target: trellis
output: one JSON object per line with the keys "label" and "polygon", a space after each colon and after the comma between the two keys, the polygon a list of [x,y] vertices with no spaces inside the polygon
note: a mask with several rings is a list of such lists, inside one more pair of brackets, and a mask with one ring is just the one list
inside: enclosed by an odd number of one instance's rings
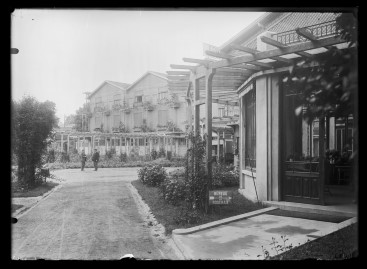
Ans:
{"label": "trellis", "polygon": [[[187,101],[189,107],[187,117],[190,129],[192,125],[192,106],[194,113],[194,132],[198,135],[200,128],[200,105],[206,105],[205,113],[206,127],[205,132],[206,138],[206,173],[210,181],[207,187],[211,188],[212,168],[211,162],[212,156],[212,103],[226,104],[227,105],[243,106],[242,101],[239,102],[237,90],[245,82],[255,74],[287,67],[301,61],[305,58],[311,58],[315,56],[311,51],[316,49],[327,50],[332,47],[347,42],[339,37],[335,27],[335,21],[300,28],[282,33],[278,33],[274,39],[264,36],[260,37],[261,41],[277,48],[265,51],[259,51],[236,43],[229,44],[226,48],[219,52],[205,51],[206,54],[219,59],[217,61],[205,59],[182,58],[184,62],[198,64],[196,65],[179,65],[171,64],[170,67],[176,69],[189,70],[187,71],[167,71],[167,73],[173,81],[168,84],[173,89],[182,90],[186,90],[187,94]],[[237,56],[233,56],[228,52],[235,50],[243,53],[243,55]]]}

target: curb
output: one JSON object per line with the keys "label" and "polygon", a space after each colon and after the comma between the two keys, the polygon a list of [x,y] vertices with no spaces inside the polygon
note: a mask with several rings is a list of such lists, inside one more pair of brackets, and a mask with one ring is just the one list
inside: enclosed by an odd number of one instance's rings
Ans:
{"label": "curb", "polygon": [[35,207],[39,202],[45,199],[52,193],[61,188],[62,186],[60,183],[59,185],[55,187],[41,196],[37,196],[42,198],[39,199],[39,200],[33,203],[29,206],[24,206],[16,211],[12,214],[14,218],[19,218]]}
{"label": "curb", "polygon": [[[358,222],[358,221],[357,217],[352,217],[354,218],[349,219],[337,224],[332,226],[325,232],[321,232],[319,231],[306,235],[314,239],[320,238],[335,232],[349,226]],[[312,239],[311,240],[312,242]]]}
{"label": "curb", "polygon": [[269,206],[275,206],[282,210],[295,211],[306,213],[320,214],[334,216],[338,216],[349,217],[351,218],[356,217],[356,214],[351,212],[345,212],[333,209],[328,209],[320,207],[321,208],[314,208],[310,205],[304,204],[301,206],[290,204],[288,204],[280,202],[280,203],[272,201],[263,201],[263,204]]}
{"label": "curb", "polygon": [[[175,258],[183,260],[187,258],[186,257],[183,252],[174,240],[172,235],[171,237],[165,235],[165,230],[164,226],[157,221],[154,215],[151,211],[147,203],[143,200],[138,191],[130,182],[127,185],[138,207],[145,207],[148,213],[150,221],[152,221],[156,225],[158,229],[162,229],[162,234],[161,234],[167,245],[174,254]],[[154,244],[156,245],[158,249],[161,253],[164,258],[165,256],[165,250],[164,244],[158,243],[157,239],[152,236]],[[153,230],[151,228],[151,234]],[[142,218],[145,219],[145,217]]]}
{"label": "curb", "polygon": [[270,207],[262,209],[243,214],[223,219],[205,224],[185,229],[176,229],[172,231],[172,234],[181,235],[189,234],[215,227],[232,222],[247,218],[256,216],[273,210],[278,209],[278,207]]}

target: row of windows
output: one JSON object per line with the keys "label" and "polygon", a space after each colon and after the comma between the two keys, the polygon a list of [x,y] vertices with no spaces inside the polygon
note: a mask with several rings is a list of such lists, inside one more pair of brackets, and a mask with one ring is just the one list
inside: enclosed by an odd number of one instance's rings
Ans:
{"label": "row of windows", "polygon": [[[163,126],[167,125],[168,119],[168,110],[159,110],[158,113],[158,125]],[[139,127],[143,125],[143,113],[141,112],[133,113],[134,127]],[[120,124],[121,120],[121,115],[113,115],[113,126],[114,128],[118,128]],[[102,114],[98,113],[95,118],[95,126],[98,128],[102,123]]]}
{"label": "row of windows", "polygon": [[[112,146],[120,146],[120,142],[121,140],[121,146],[127,146],[125,145],[136,146],[149,146],[149,139],[145,138],[138,138],[134,139],[130,138],[123,138],[120,140],[120,138],[111,138],[109,144]],[[163,139],[161,138],[153,138],[155,139],[151,139],[153,145],[158,145],[159,143],[159,139],[161,139],[161,143],[163,146]],[[95,140],[95,144],[101,146],[105,146],[105,139]],[[178,138],[178,145],[186,145],[186,139],[184,138]],[[165,144],[169,145],[173,145],[177,142],[174,142],[172,138],[167,138]]]}
{"label": "row of windows", "polygon": [[[166,91],[158,93],[158,100],[162,100],[163,99],[168,98],[168,91]],[[143,102],[143,94],[139,93],[135,95],[134,100],[135,102],[139,103]],[[115,104],[119,104],[121,101],[121,94],[117,94],[113,96],[113,103]],[[96,97],[95,100],[96,105],[98,105],[102,103],[102,97],[100,96],[98,97]]]}

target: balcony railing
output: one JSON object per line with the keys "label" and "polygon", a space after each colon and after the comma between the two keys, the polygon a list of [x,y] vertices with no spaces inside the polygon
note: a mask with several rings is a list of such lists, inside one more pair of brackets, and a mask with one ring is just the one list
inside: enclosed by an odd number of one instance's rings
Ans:
{"label": "balcony railing", "polygon": [[[336,28],[336,21],[328,21],[330,22],[326,22],[309,26],[302,28],[308,30],[310,33],[319,38],[324,38],[334,36],[338,34]],[[289,31],[283,32],[275,34],[273,38],[282,43],[286,45],[302,42],[305,42],[309,40],[297,34],[295,30],[291,30]]]}

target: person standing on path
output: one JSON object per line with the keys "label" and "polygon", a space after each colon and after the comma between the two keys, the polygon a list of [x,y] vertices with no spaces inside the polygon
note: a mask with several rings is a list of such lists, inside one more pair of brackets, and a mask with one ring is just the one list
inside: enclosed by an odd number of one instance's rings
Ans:
{"label": "person standing on path", "polygon": [[95,171],[99,170],[98,169],[99,155],[99,153],[96,148],[95,151],[92,157],[92,160],[94,164]]}
{"label": "person standing on path", "polygon": [[87,157],[87,155],[86,155],[84,150],[82,150],[81,157],[81,171],[84,171],[85,164]]}

